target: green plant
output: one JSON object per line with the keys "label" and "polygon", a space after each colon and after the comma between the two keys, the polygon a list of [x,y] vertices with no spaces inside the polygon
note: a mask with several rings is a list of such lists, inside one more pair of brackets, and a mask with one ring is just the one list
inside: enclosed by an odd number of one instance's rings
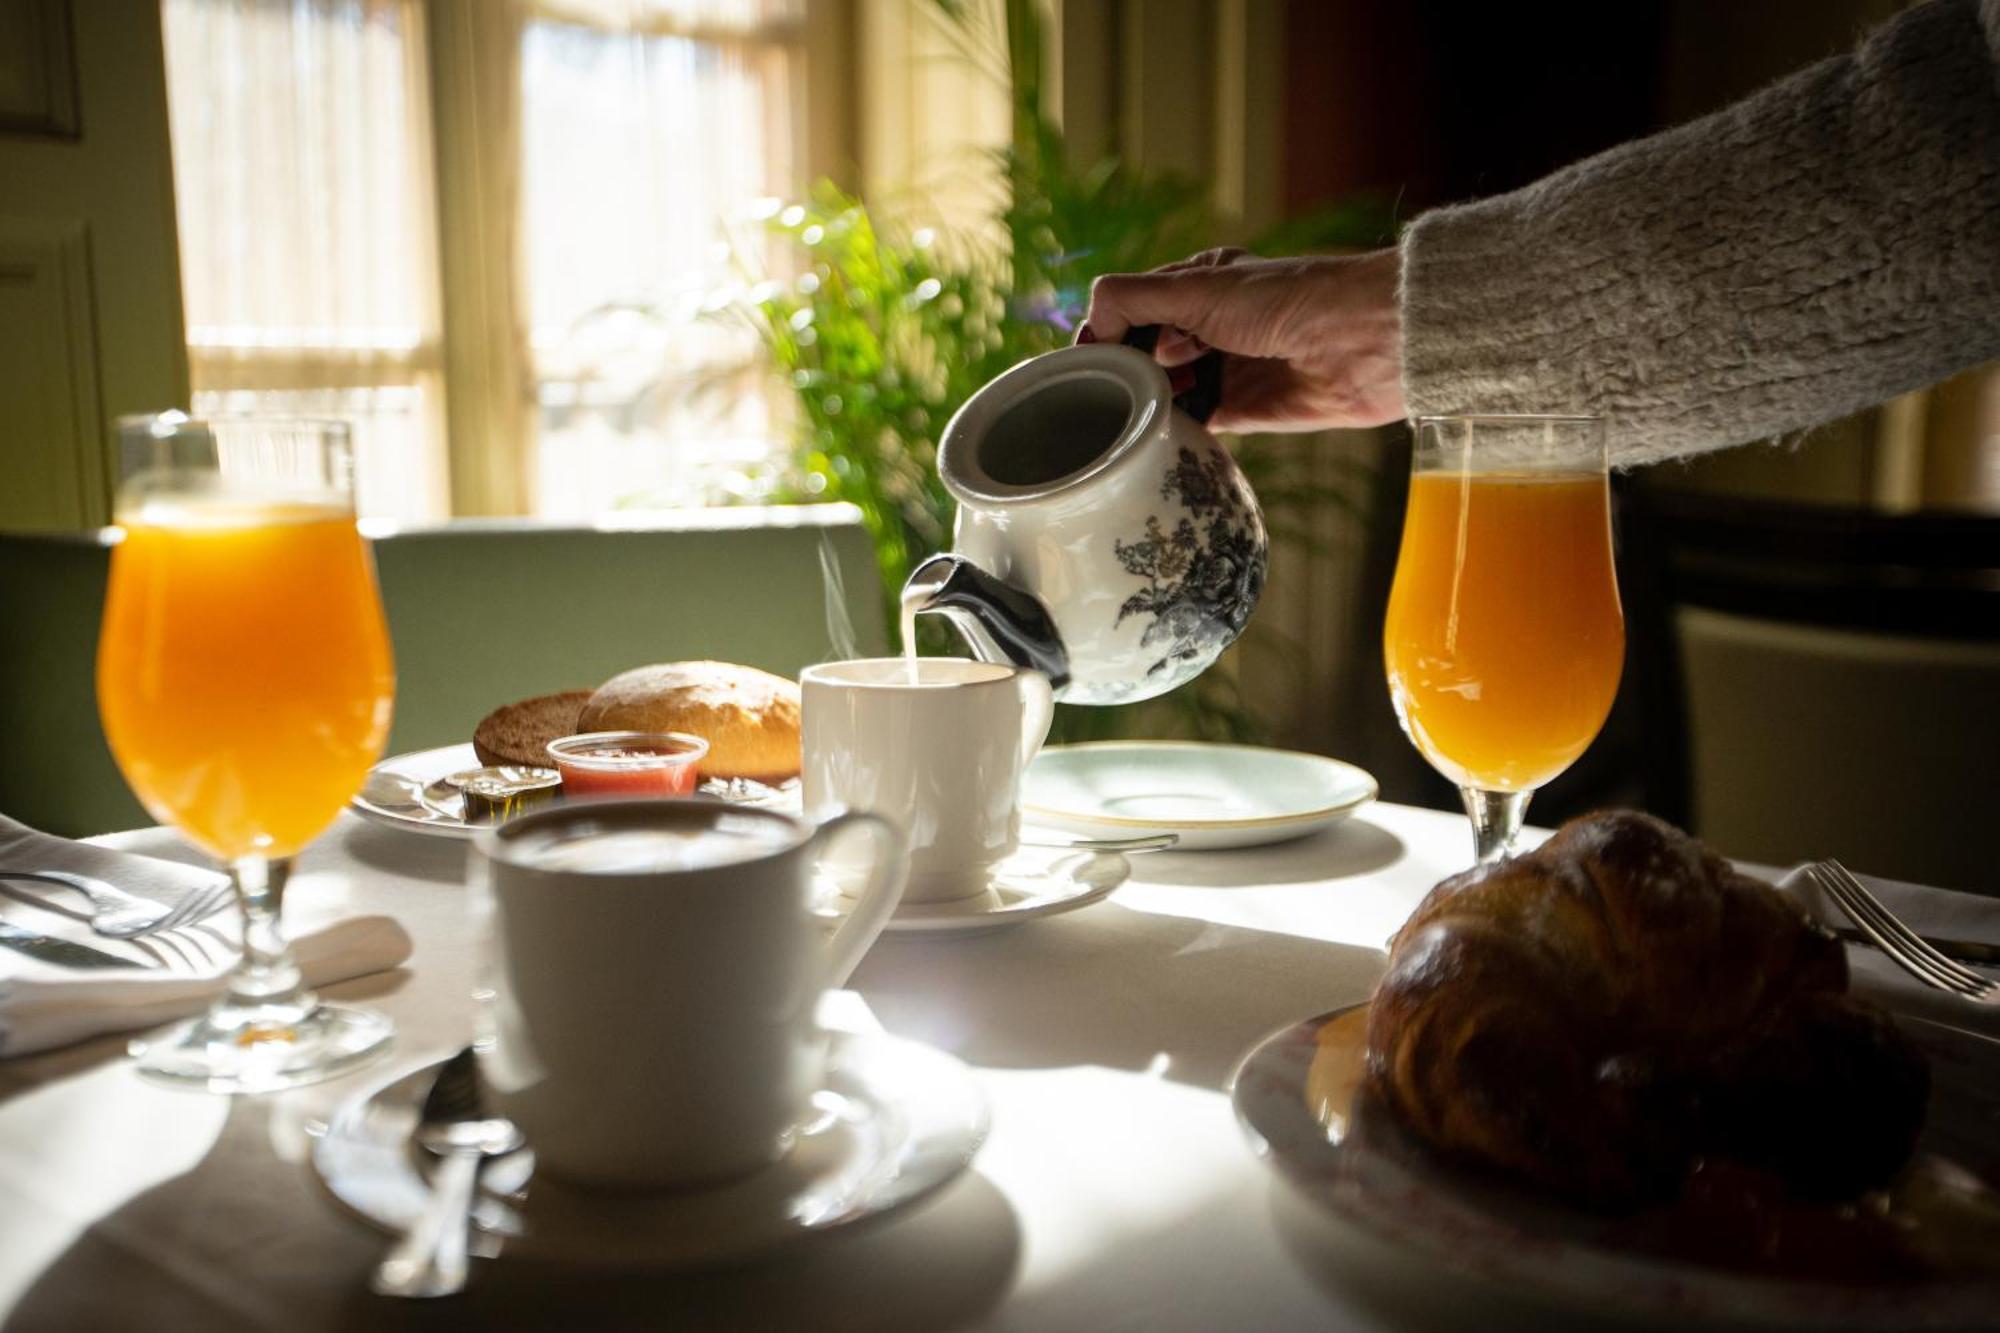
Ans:
{"label": "green plant", "polygon": [[[915,562],[948,545],[953,506],[936,477],[935,446],[950,415],[972,392],[1018,361],[1069,342],[1098,274],[1148,269],[1218,243],[1221,232],[1200,183],[1173,174],[1141,172],[1116,159],[1077,162],[1057,125],[1042,113],[1041,22],[1034,0],[1004,0],[1005,51],[993,50],[979,11],[964,0],[928,0],[969,63],[1010,80],[1014,141],[984,163],[1004,184],[996,238],[915,226],[823,182],[805,200],[775,212],[767,224],[799,254],[802,268],[790,282],[762,282],[740,307],[794,393],[798,441],[782,498],[849,501],[859,507],[872,535],[890,605]],[[1238,443],[1238,457],[1261,500],[1275,542],[1310,543],[1308,514],[1325,506],[1352,507],[1347,487],[1312,481],[1296,464],[1298,443],[1251,437]],[[1229,671],[1211,671],[1172,695],[1157,726],[1217,739],[1260,739],[1263,727]],[[1358,199],[1250,239],[1260,254],[1379,244],[1394,232],[1389,210],[1380,200]],[[1065,709],[1058,728],[1066,738],[1111,734],[1127,724],[1127,709]],[[949,636],[930,626],[926,648],[941,646]],[[1292,647],[1267,635],[1272,652]]]}
{"label": "green plant", "polygon": [[823,182],[808,200],[777,212],[768,224],[794,245],[805,266],[788,284],[764,284],[745,309],[777,369],[788,378],[797,411],[797,440],[786,498],[848,501],[862,509],[891,602],[914,563],[949,544],[953,504],[936,477],[936,444],[950,415],[971,393],[1017,361],[1060,345],[1068,334],[1046,321],[1019,317],[1005,256],[988,241],[904,226],[876,215],[861,201]]}

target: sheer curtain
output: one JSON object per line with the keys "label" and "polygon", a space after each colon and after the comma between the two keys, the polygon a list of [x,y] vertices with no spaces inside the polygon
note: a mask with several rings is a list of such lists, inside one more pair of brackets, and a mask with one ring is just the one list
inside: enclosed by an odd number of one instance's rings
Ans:
{"label": "sheer curtain", "polygon": [[435,221],[431,195],[429,111],[416,0],[166,0],[163,6],[171,128],[194,412],[245,412],[339,416],[354,423],[360,507],[364,515],[408,519],[440,517],[447,513]]}
{"label": "sheer curtain", "polygon": [[[545,0],[531,6],[522,45],[522,202],[531,372],[538,408],[534,474],[538,513],[582,517],[610,508],[659,507],[757,497],[781,432],[749,332],[704,310],[729,284],[735,264],[726,231],[729,219],[745,220],[761,197],[793,194],[804,185],[802,126],[805,40],[803,0]],[[758,234],[755,225],[737,230],[737,245]]]}

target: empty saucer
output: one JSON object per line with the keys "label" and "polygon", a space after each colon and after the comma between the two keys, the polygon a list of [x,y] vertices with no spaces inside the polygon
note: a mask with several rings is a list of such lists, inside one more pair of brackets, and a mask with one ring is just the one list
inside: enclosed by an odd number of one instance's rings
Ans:
{"label": "empty saucer", "polygon": [[1178,834],[1177,851],[1217,850],[1281,842],[1316,832],[1348,816],[1376,797],[1376,781],[1361,769],[1324,756],[1260,747],[1179,741],[1112,741],[1044,748],[1028,769],[1023,800],[1024,815],[1039,825],[1082,837],[1121,837]]}

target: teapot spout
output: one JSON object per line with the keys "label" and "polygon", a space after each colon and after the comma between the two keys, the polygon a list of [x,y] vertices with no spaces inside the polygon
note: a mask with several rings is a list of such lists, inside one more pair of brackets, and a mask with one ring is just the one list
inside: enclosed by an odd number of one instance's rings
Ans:
{"label": "teapot spout", "polygon": [[1058,696],[1070,682],[1069,655],[1047,609],[1036,597],[992,575],[957,554],[936,554],[913,570],[903,589],[903,604],[906,627],[915,613],[936,612],[947,617],[980,660],[1032,669],[1045,675]]}

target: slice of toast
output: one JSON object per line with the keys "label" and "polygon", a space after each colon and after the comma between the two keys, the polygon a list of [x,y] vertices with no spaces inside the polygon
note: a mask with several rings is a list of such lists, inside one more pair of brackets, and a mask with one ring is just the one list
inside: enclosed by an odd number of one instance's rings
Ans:
{"label": "slice of toast", "polygon": [[545,750],[548,742],[577,733],[579,713],[592,692],[588,690],[576,690],[538,696],[502,706],[482,719],[475,730],[472,742],[481,764],[489,766],[507,765],[546,768],[553,766]]}

